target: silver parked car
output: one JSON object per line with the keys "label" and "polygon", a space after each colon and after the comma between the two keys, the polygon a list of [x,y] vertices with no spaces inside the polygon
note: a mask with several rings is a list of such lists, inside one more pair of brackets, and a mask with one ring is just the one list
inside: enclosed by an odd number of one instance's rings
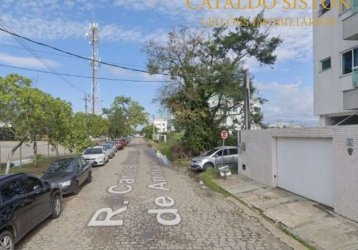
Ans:
{"label": "silver parked car", "polygon": [[107,155],[108,153],[109,158],[113,158],[115,154],[114,148],[113,148],[111,144],[105,144],[107,143],[99,145],[100,146],[101,146],[105,147],[106,151]]}
{"label": "silver parked car", "polygon": [[116,142],[114,141],[106,141],[105,144],[111,144],[114,151],[115,154],[118,150],[116,146]]}
{"label": "silver parked car", "polygon": [[191,160],[191,168],[197,171],[201,170],[205,170],[209,168],[216,168],[229,165],[230,166],[237,166],[238,160],[238,147],[228,146],[220,146],[222,147],[217,147],[209,151],[208,151],[201,156],[196,157]]}

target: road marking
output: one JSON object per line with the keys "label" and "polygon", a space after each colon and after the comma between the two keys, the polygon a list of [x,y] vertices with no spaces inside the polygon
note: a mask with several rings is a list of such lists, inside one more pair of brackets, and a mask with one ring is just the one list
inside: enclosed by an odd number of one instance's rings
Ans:
{"label": "road marking", "polygon": [[[128,206],[123,207],[118,209],[114,211],[110,208],[101,208],[95,212],[87,226],[122,226],[124,222],[121,220],[111,220],[112,217],[126,211]],[[130,192],[133,190],[133,186],[128,184],[134,184],[137,171],[137,165],[125,165],[125,170],[124,168],[123,174],[121,178],[118,182],[120,184],[126,184],[123,186],[127,189],[119,191],[114,189],[121,188],[118,184],[108,188],[107,191],[112,194],[122,195]],[[106,213],[105,220],[98,220],[98,218],[102,213]],[[130,201],[124,201],[122,205],[128,205]]]}
{"label": "road marking", "polygon": [[[163,225],[169,226],[173,226],[178,224],[182,221],[178,209],[168,208],[174,206],[175,202],[173,198],[169,197],[161,196],[154,199],[154,203],[161,208],[157,209],[149,209],[147,214],[156,214],[156,218],[157,222]],[[169,191],[169,189],[163,186],[168,184],[160,166],[152,166],[150,172],[153,178],[151,178],[153,182],[162,182],[160,183],[155,183],[147,186],[149,188],[156,189],[164,191]],[[161,216],[165,214],[169,214],[175,217],[172,219],[165,219]]]}

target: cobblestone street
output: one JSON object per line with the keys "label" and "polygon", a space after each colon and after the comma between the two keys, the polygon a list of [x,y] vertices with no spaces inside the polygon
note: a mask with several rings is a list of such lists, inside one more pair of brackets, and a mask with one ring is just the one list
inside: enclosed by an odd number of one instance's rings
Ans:
{"label": "cobblestone street", "polygon": [[221,195],[203,187],[186,172],[166,165],[156,155],[153,149],[147,147],[145,141],[140,138],[136,138],[123,150],[118,152],[104,167],[93,167],[93,183],[84,185],[78,195],[65,197],[62,216],[56,220],[47,220],[32,231],[17,245],[17,249],[45,250],[70,249],[82,250],[89,249],[200,249],[206,250],[215,249],[235,250],[244,249],[292,249],[272,235],[257,222],[244,214],[233,204],[229,202]]}

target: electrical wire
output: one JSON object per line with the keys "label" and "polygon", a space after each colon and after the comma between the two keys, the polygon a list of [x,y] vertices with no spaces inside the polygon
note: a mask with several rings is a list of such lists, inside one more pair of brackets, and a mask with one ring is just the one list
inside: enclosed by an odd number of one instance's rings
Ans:
{"label": "electrical wire", "polygon": [[[47,47],[52,49],[63,53],[75,57],[99,63],[105,65],[119,68],[132,71],[150,74],[148,71],[121,66],[117,64],[110,63],[92,59],[66,51],[40,42],[35,41],[26,37],[22,36],[10,31],[3,28],[0,28],[0,30],[5,32],[13,36],[15,36],[24,40],[37,44],[41,46]],[[157,75],[165,75],[169,76],[171,74],[163,73],[157,73]]]}
{"label": "electrical wire", "polygon": [[[17,42],[18,42],[27,50],[34,56],[49,69],[61,79],[66,83],[82,93],[87,94],[87,93],[83,91],[69,81],[65,78],[57,73],[49,64],[33,51],[32,50],[32,49],[20,40],[17,35],[15,35],[11,34]],[[0,20],[0,26],[4,28],[4,27],[9,29],[1,19]],[[1,27],[0,29],[2,29]]]}
{"label": "electrical wire", "polygon": [[[53,53],[45,51],[40,50],[36,50],[32,49],[32,51],[48,54],[53,55],[65,57],[69,58],[73,58],[73,56],[60,54],[58,53]],[[18,46],[17,46],[5,44],[1,44],[0,42],[0,46],[11,47],[11,48],[22,49],[26,49]],[[143,68],[143,66],[133,65],[131,64],[117,63],[118,65],[129,66],[140,68],[140,67]],[[109,63],[113,63],[115,62],[111,62]]]}
{"label": "electrical wire", "polygon": [[[20,35],[5,29],[1,28],[0,29],[0,30],[9,34],[25,40],[38,45],[53,49],[54,50],[58,51],[71,56],[90,61],[105,65],[123,69],[126,70],[154,75],[161,75],[175,77],[183,77],[179,75],[173,75],[169,73],[151,73],[145,70],[136,69],[119,65],[119,64],[112,63],[96,60],[89,58],[70,52],[63,50],[47,44],[42,43]],[[192,78],[201,77],[210,78],[219,77],[223,76],[226,77],[230,75],[234,76],[238,74],[233,73],[233,74],[220,75],[204,76],[185,76],[188,77],[194,77]]]}
{"label": "electrical wire", "polygon": [[[99,77],[95,79],[97,79],[101,80],[114,81],[136,82],[167,82],[169,81],[159,80],[137,80],[127,79],[113,78]],[[17,69],[35,72],[50,74],[55,74],[55,73],[48,71],[38,70],[27,68],[22,67],[14,66],[3,64],[0,63],[0,66]],[[90,79],[93,77],[89,76],[77,75],[74,74],[60,73],[57,72],[58,75],[68,76],[70,77],[83,78]]]}

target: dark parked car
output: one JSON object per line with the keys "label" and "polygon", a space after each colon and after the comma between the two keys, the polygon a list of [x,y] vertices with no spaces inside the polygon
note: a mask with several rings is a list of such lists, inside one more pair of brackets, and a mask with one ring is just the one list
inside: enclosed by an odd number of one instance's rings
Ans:
{"label": "dark parked car", "polygon": [[16,242],[17,243],[32,229],[50,216],[54,219],[58,218],[62,211],[62,196],[60,188],[56,187],[52,188],[49,183],[42,181],[34,176],[24,173],[19,173],[17,174],[12,174],[0,175],[0,191],[1,195],[0,204],[0,249],[14,250]]}
{"label": "dark parked car", "polygon": [[72,193],[76,195],[80,191],[79,187],[86,182],[89,183],[92,181],[92,168],[91,163],[87,163],[84,158],[80,157],[76,158],[66,158],[60,159],[54,162],[49,166],[48,170],[44,172],[44,175],[40,178],[49,182],[53,186],[59,186],[61,189],[63,194],[68,194]]}

